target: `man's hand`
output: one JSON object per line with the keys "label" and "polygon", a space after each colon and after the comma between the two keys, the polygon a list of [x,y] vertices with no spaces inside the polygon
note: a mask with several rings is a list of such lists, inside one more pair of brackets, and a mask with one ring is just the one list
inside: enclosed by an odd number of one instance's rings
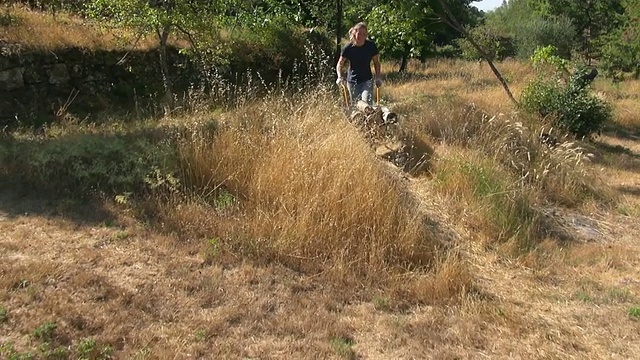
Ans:
{"label": "man's hand", "polygon": [[339,85],[344,85],[346,84],[346,80],[342,77],[338,77],[336,81],[336,84]]}
{"label": "man's hand", "polygon": [[383,80],[378,77],[375,78],[375,83],[376,87],[381,87],[383,83],[382,81]]}

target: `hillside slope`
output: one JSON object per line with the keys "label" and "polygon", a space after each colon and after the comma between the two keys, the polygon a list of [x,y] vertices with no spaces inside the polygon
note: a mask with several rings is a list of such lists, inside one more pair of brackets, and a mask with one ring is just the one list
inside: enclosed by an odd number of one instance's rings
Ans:
{"label": "hillside slope", "polygon": [[[263,264],[241,259],[213,259],[207,255],[208,244],[180,240],[168,235],[163,235],[134,217],[127,209],[112,205],[101,207],[56,201],[3,189],[0,198],[0,306],[1,354],[7,359],[32,354],[39,358],[209,358],[360,358],[364,359],[551,358],[629,359],[640,352],[640,297],[640,224],[637,213],[629,215],[595,209],[588,211],[550,210],[550,216],[574,233],[574,241],[563,244],[551,239],[521,258],[508,258],[487,246],[472,229],[461,226],[464,213],[447,212],[447,200],[434,195],[433,179],[425,177],[403,179],[420,202],[420,208],[440,225],[441,239],[448,239],[473,274],[473,289],[460,297],[438,303],[419,305],[398,303],[400,296],[370,289],[344,291],[341,285],[314,275],[306,275],[276,264]],[[625,166],[601,168],[609,184],[620,193],[629,208],[640,206],[640,138],[602,136],[601,146],[624,148]],[[440,147],[435,153],[446,154],[446,147]]]}

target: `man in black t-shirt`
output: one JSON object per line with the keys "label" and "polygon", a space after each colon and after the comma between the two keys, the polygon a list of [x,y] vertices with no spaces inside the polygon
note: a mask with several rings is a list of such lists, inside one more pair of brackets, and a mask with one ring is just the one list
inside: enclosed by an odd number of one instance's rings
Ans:
{"label": "man in black t-shirt", "polygon": [[[346,83],[349,90],[352,103],[362,100],[372,105],[373,83],[378,87],[382,85],[380,65],[377,47],[375,43],[367,38],[367,26],[363,23],[358,23],[349,30],[350,42],[342,48],[339,60],[336,66],[336,70],[338,77],[336,83],[342,86]],[[346,60],[349,64],[346,80],[342,74],[342,68]],[[374,64],[375,78],[373,76],[371,70],[371,64],[372,60]]]}

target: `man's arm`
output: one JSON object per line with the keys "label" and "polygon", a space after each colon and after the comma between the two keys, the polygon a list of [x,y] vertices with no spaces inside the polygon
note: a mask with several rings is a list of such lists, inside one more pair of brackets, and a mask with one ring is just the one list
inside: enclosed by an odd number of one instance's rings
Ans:
{"label": "man's arm", "polygon": [[342,68],[345,62],[346,62],[346,58],[342,56],[339,57],[336,67],[336,71],[338,79],[339,79],[343,78],[342,73]]}
{"label": "man's arm", "polygon": [[379,60],[379,56],[378,55],[374,55],[372,58],[374,65],[375,76],[376,78],[380,78],[381,74],[381,64]]}

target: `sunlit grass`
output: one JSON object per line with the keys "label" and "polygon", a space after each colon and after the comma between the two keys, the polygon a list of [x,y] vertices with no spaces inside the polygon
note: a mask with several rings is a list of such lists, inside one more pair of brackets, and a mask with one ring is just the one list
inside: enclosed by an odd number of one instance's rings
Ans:
{"label": "sunlit grass", "polygon": [[29,10],[28,8],[16,5],[0,5],[0,17],[2,21],[0,28],[0,38],[9,43],[16,43],[28,48],[44,50],[58,50],[73,47],[95,50],[112,50],[129,49],[134,42],[137,49],[146,49],[153,48],[157,42],[152,36],[141,38],[135,41],[138,37],[134,32],[121,29],[107,29],[92,21],[64,12],[57,12],[54,17],[52,14]]}

